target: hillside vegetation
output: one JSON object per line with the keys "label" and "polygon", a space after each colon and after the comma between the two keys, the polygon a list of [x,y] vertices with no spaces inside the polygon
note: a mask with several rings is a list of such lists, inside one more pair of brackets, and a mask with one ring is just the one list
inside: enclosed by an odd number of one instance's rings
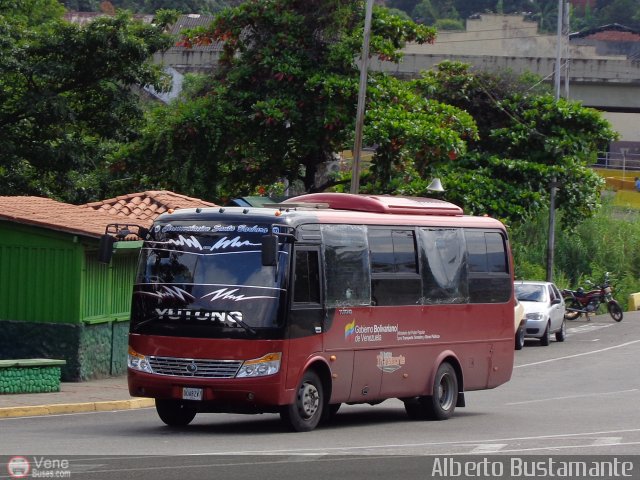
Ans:
{"label": "hillside vegetation", "polygon": [[[574,229],[556,230],[554,280],[560,288],[576,288],[580,286],[586,287],[585,281],[590,280],[596,283],[601,281],[605,272],[611,272],[613,280],[614,296],[626,310],[628,306],[628,295],[640,291],[640,210],[615,206],[612,199],[608,199],[595,216],[582,222]],[[541,214],[520,223],[511,229],[511,239],[516,269],[516,279],[545,280],[548,231],[548,214]],[[638,192],[629,192],[634,194],[640,196]]]}

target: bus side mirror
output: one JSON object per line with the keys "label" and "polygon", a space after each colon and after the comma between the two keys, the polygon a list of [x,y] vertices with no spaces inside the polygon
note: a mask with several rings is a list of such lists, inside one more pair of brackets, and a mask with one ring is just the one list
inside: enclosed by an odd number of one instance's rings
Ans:
{"label": "bus side mirror", "polygon": [[262,236],[262,246],[261,250],[262,256],[262,266],[277,266],[277,260],[278,237],[275,235],[271,234]]}
{"label": "bus side mirror", "polygon": [[113,253],[113,246],[115,242],[115,238],[109,234],[105,234],[100,237],[100,241],[98,255],[98,261],[101,263],[109,264]]}

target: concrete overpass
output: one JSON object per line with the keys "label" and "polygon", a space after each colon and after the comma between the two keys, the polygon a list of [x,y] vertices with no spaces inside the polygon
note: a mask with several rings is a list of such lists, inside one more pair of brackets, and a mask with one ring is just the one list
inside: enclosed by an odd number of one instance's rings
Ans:
{"label": "concrete overpass", "polygon": [[[536,23],[524,20],[521,15],[480,15],[467,21],[467,29],[462,32],[439,32],[434,45],[409,44],[404,50],[405,56],[401,64],[396,64],[374,60],[371,68],[406,77],[415,77],[421,71],[430,69],[444,60],[454,60],[473,65],[477,69],[490,71],[509,70],[517,74],[529,71],[553,83],[557,39],[556,35],[538,34]],[[562,77],[569,77],[569,98],[582,101],[584,105],[608,111],[622,111],[640,113],[640,32],[626,31],[624,27],[613,25],[595,29],[591,35],[583,33],[570,35],[570,42],[565,40],[562,50],[563,64]]]}

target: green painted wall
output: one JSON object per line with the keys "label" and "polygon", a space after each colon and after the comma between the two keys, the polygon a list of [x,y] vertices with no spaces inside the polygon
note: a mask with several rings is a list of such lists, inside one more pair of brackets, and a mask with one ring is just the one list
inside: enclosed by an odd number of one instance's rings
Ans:
{"label": "green painted wall", "polygon": [[84,250],[77,236],[0,221],[0,319],[6,319],[36,322],[73,323],[79,321],[79,291],[80,287],[79,276]]}
{"label": "green painted wall", "polygon": [[0,359],[45,358],[63,359],[68,362],[62,369],[62,381],[78,381],[126,373],[127,339],[132,287],[134,281],[140,242],[122,242],[117,245],[111,264],[105,265],[97,261],[98,240],[10,222],[0,222],[0,333]]}

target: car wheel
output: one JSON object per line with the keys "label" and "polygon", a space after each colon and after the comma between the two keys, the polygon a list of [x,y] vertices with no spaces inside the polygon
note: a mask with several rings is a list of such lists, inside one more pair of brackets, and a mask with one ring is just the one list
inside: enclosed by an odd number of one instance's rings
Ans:
{"label": "car wheel", "polygon": [[540,344],[543,346],[548,346],[550,343],[550,323],[548,322],[546,326],[545,330],[541,338],[540,339]]}
{"label": "car wheel", "polygon": [[555,333],[556,341],[560,342],[564,342],[564,341],[566,337],[566,322],[563,318],[562,324],[560,330],[559,330]]}
{"label": "car wheel", "polygon": [[520,350],[523,348],[525,341],[525,328],[526,327],[522,326],[518,328],[518,329],[515,336],[515,350]]}

